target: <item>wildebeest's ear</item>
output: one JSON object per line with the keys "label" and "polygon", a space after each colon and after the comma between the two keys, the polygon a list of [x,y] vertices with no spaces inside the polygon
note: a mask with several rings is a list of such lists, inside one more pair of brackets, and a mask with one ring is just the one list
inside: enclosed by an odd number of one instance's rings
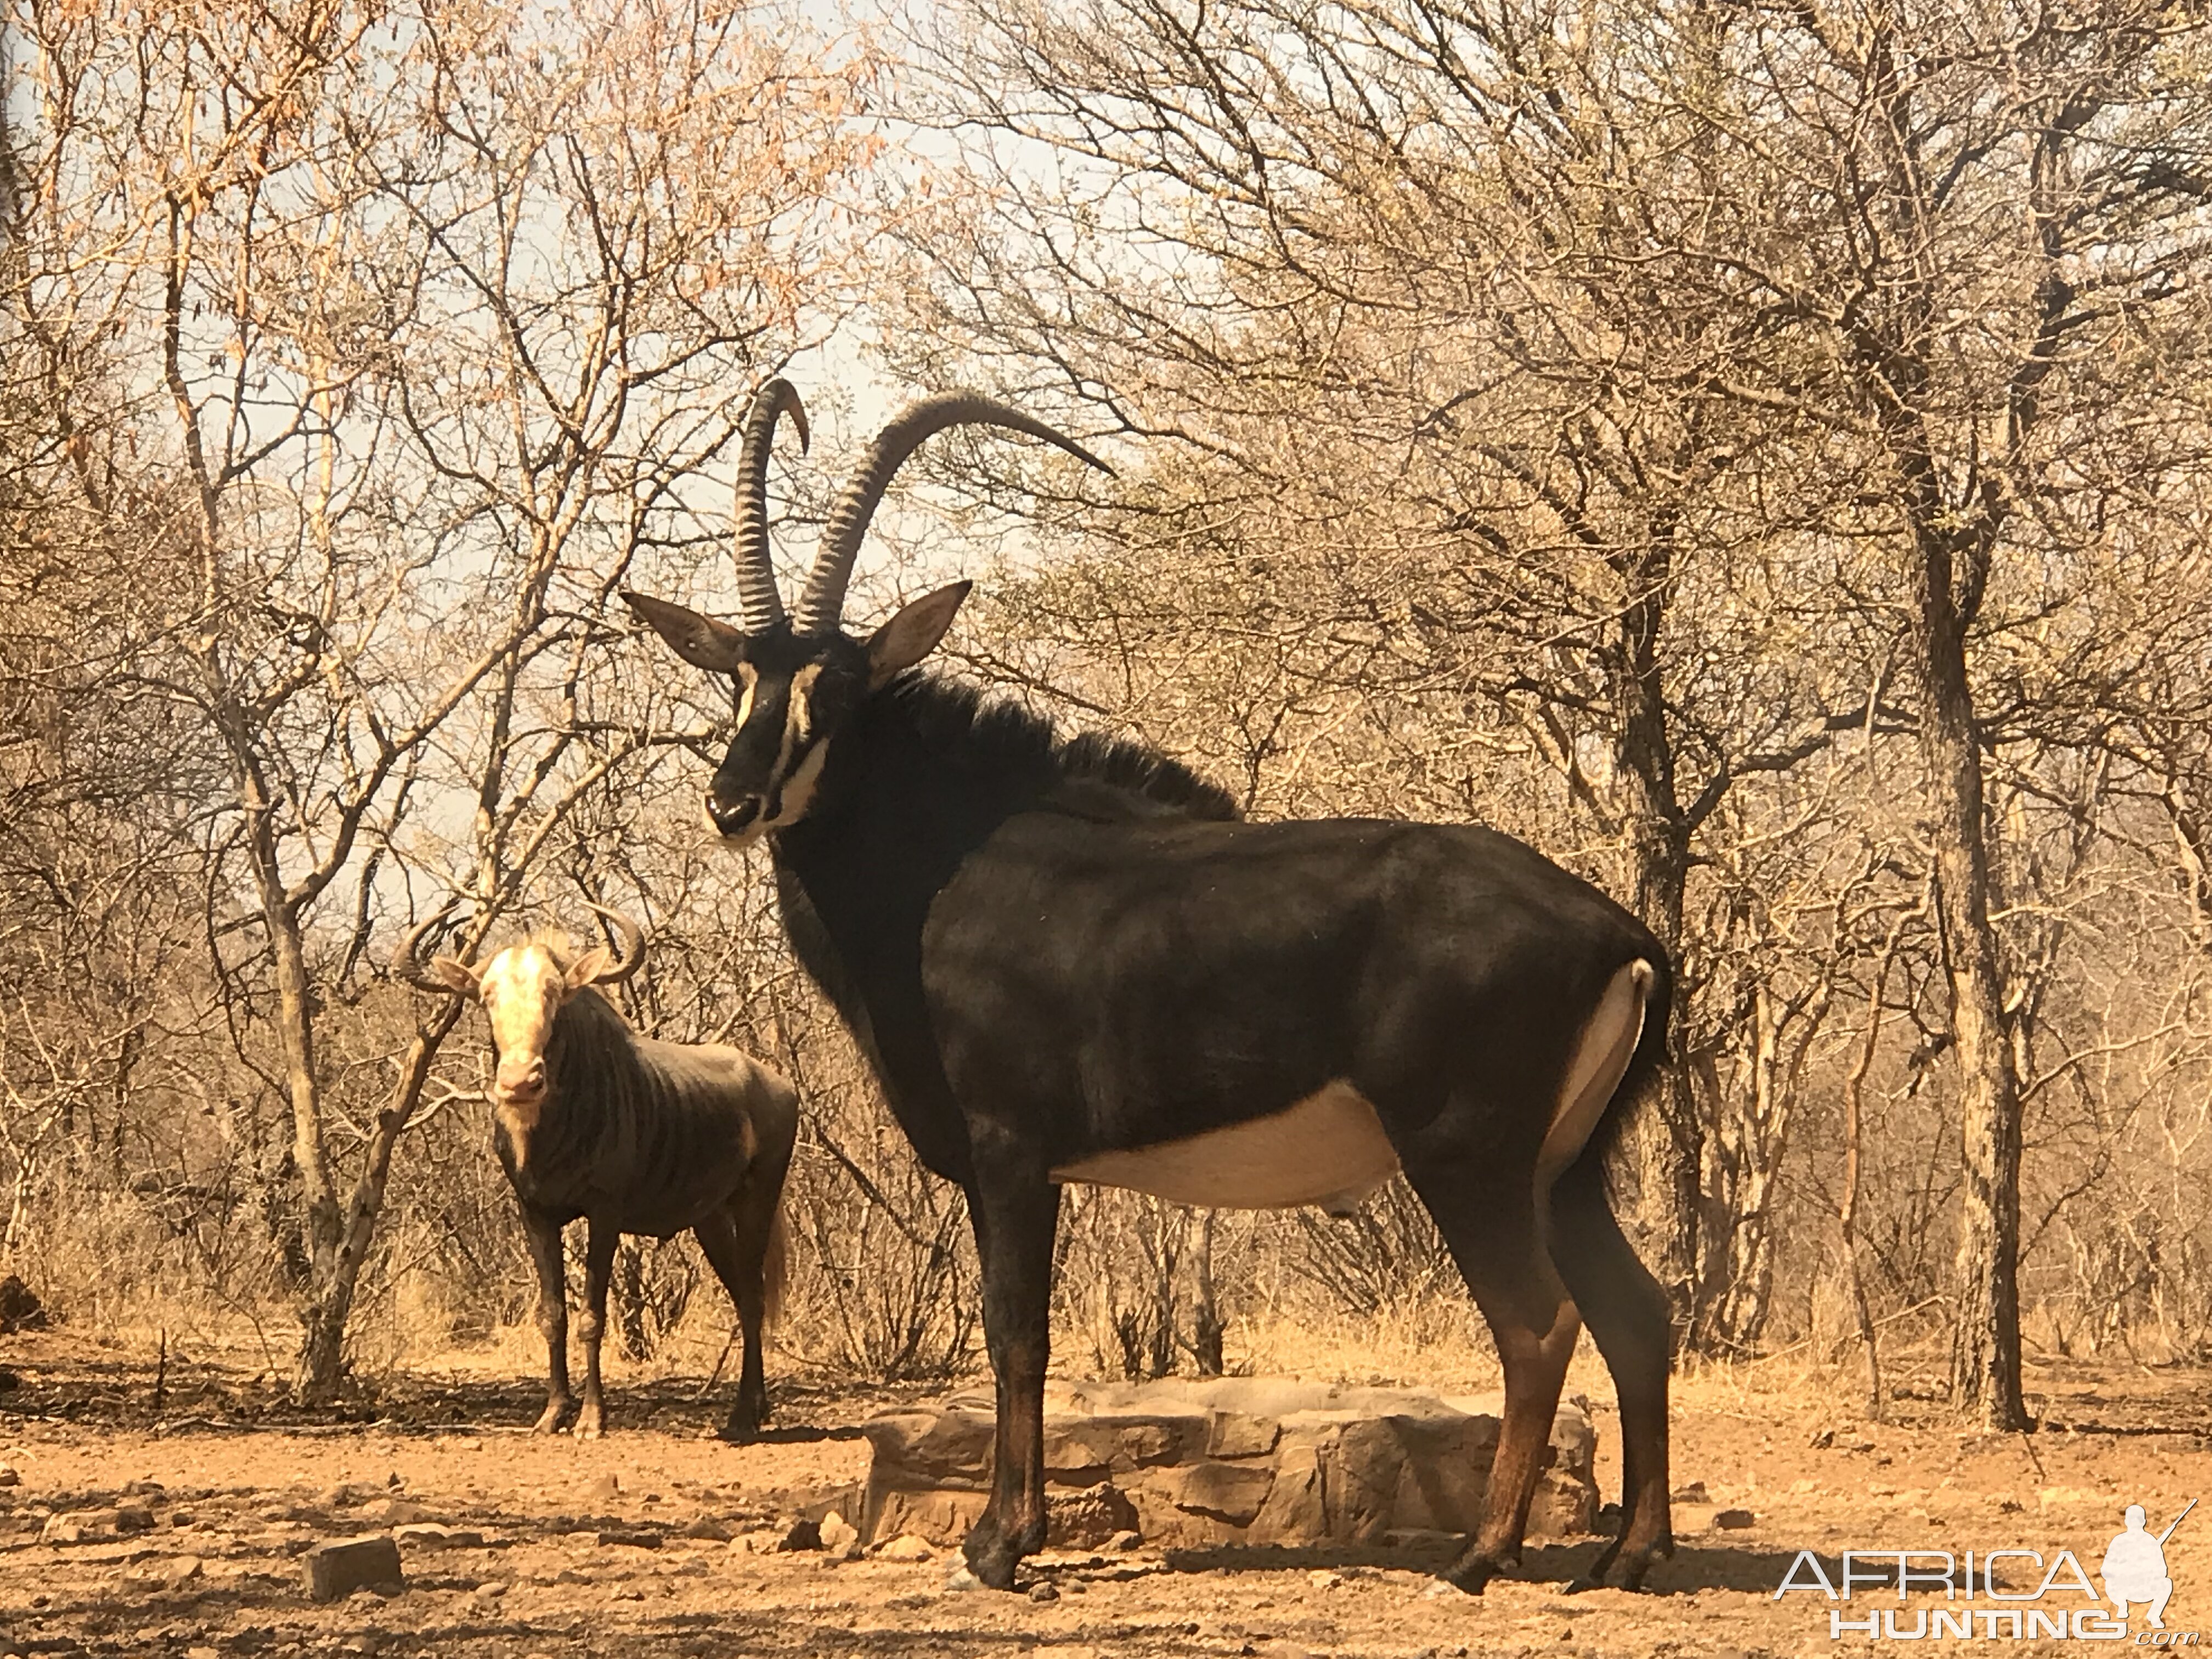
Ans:
{"label": "wildebeest's ear", "polygon": [[635,613],[647,623],[688,663],[710,672],[733,672],[741,659],[745,635],[732,625],[675,605],[624,589],[621,596]]}
{"label": "wildebeest's ear", "polygon": [[432,957],[427,964],[427,972],[453,994],[472,1000],[481,1000],[481,979],[475,969],[451,956],[439,955]]}
{"label": "wildebeest's ear", "polygon": [[959,607],[972,589],[973,582],[963,580],[946,586],[907,605],[871,637],[866,647],[872,687],[879,688],[901,672],[921,661],[939,643]]}
{"label": "wildebeest's ear", "polygon": [[565,975],[565,993],[571,994],[592,983],[610,967],[612,959],[611,953],[605,947],[595,947],[583,953],[571,966]]}

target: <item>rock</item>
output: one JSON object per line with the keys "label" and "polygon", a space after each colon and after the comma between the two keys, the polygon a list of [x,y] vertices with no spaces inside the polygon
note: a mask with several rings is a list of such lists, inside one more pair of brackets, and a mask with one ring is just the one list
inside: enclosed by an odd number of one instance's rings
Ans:
{"label": "rock", "polygon": [[11,1334],[19,1330],[45,1328],[49,1320],[40,1300],[18,1276],[11,1274],[0,1280],[0,1335]]}
{"label": "rock", "polygon": [[362,1512],[365,1517],[379,1524],[389,1527],[421,1522],[427,1517],[422,1505],[404,1498],[380,1498],[367,1504]]}
{"label": "rock", "polygon": [[876,1552],[879,1559],[896,1561],[921,1562],[931,1559],[934,1553],[930,1544],[916,1534],[903,1534],[884,1544]]}
{"label": "rock", "polygon": [[824,1547],[818,1522],[801,1518],[795,1522],[786,1530],[777,1547],[781,1552],[815,1551]]}
{"label": "rock", "polygon": [[[1130,1384],[1049,1384],[1044,1431],[1048,1539],[1055,1546],[1093,1548],[1128,1530],[1161,1546],[1379,1544],[1388,1530],[1467,1534],[1479,1524],[1503,1406],[1492,1397],[1446,1397],[1419,1391],[1333,1387],[1286,1379],[1241,1378]],[[956,1543],[977,1522],[988,1501],[993,1424],[988,1401],[959,1395],[938,1407],[885,1412],[863,1425],[872,1456],[860,1507],[842,1510],[866,1540],[913,1534],[939,1547]],[[1595,1516],[1595,1436],[1586,1415],[1570,1405],[1560,1408],[1551,1439],[1551,1455],[1531,1509],[1530,1532],[1538,1538],[1588,1532]]]}
{"label": "rock", "polygon": [[483,1547],[484,1539],[481,1531],[457,1529],[441,1523],[418,1522],[403,1524],[392,1529],[395,1540],[404,1547],[426,1550],[458,1549],[477,1549]]}
{"label": "rock", "polygon": [[9,1487],[19,1485],[21,1478],[19,1474],[13,1467],[3,1462],[0,1462],[0,1487]]}
{"label": "rock", "polygon": [[1259,1513],[1274,1483],[1277,1470],[1272,1466],[1207,1461],[1177,1469],[1160,1483],[1160,1490],[1178,1508],[1194,1514],[1216,1517],[1237,1527],[1246,1527]]}
{"label": "rock", "polygon": [[1140,1532],[1133,1528],[1117,1533],[1109,1540],[1106,1547],[1112,1550],[1123,1553],[1133,1552],[1141,1547],[1143,1540]]}
{"label": "rock", "polygon": [[1674,1491],[1671,1495],[1671,1501],[1674,1503],[1705,1504],[1712,1502],[1705,1483],[1699,1480]]}
{"label": "rock", "polygon": [[1712,1525],[1717,1529],[1734,1530],[1748,1529],[1756,1525],[1756,1520],[1753,1513],[1747,1510],[1738,1508],[1720,1510],[1712,1516]]}
{"label": "rock", "polygon": [[40,1530],[40,1541],[46,1545],[60,1546],[111,1540],[119,1535],[116,1510],[106,1509],[57,1513],[47,1519]]}
{"label": "rock", "polygon": [[1138,1524],[1139,1516],[1127,1497],[1110,1483],[1105,1483],[1071,1495],[1048,1493],[1047,1547],[1059,1548],[1096,1548]]}
{"label": "rock", "polygon": [[390,1536],[378,1535],[322,1544],[309,1550],[304,1559],[303,1574],[307,1595],[313,1601],[325,1602],[337,1600],[358,1589],[403,1585],[404,1577],[398,1545]]}
{"label": "rock", "polygon": [[586,1483],[582,1490],[582,1496],[589,1502],[608,1502],[621,1493],[621,1485],[617,1476],[611,1472],[600,1475]]}
{"label": "rock", "polygon": [[601,1547],[629,1547],[652,1550],[660,1549],[665,1540],[664,1534],[657,1531],[629,1529],[602,1529],[596,1534],[596,1540]]}
{"label": "rock", "polygon": [[858,1529],[848,1522],[841,1514],[833,1511],[819,1522],[817,1529],[822,1548],[834,1554],[842,1555],[851,1551],[860,1543],[860,1534]]}
{"label": "rock", "polygon": [[1309,1583],[1316,1589],[1325,1589],[1335,1588],[1345,1581],[1340,1572],[1322,1569],[1310,1571],[1308,1576]]}
{"label": "rock", "polygon": [[149,1509],[142,1504],[120,1504],[114,1510],[116,1530],[123,1534],[152,1530],[155,1523],[154,1516]]}
{"label": "rock", "polygon": [[720,1521],[702,1515],[683,1528],[680,1535],[686,1539],[727,1543],[732,1536],[730,1528]]}
{"label": "rock", "polygon": [[1048,1582],[1040,1582],[1031,1587],[1028,1593],[1028,1597],[1032,1602],[1045,1603],[1057,1601],[1061,1595],[1057,1588]]}
{"label": "rock", "polygon": [[171,1512],[170,1523],[175,1529],[186,1529],[194,1527],[198,1521],[194,1511],[181,1509]]}

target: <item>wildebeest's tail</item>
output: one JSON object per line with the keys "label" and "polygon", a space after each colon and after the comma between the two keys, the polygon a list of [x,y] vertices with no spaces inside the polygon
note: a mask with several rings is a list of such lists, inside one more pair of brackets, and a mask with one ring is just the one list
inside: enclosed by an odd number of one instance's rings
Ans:
{"label": "wildebeest's tail", "polygon": [[1651,981],[1645,997],[1644,1016],[1638,1041],[1627,1066],[1577,1161],[1603,1164],[1644,1099],[1651,1093],[1665,1062],[1668,1042],[1673,988],[1672,967],[1666,952],[1655,943],[1638,956],[1651,969]]}
{"label": "wildebeest's tail", "polygon": [[788,1266],[789,1239],[781,1195],[772,1221],[763,1266],[763,1300],[764,1324],[773,1326],[780,1321],[782,1313]]}

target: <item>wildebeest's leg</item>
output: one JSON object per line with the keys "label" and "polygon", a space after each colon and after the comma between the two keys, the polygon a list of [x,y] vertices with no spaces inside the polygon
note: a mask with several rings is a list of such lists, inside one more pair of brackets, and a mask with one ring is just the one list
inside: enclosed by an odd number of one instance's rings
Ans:
{"label": "wildebeest's leg", "polygon": [[985,1334],[996,1383],[995,1449],[993,1492],[987,1508],[963,1545],[966,1561],[978,1580],[995,1589],[1011,1589],[1020,1559],[1043,1547],[1046,1531],[1042,1427],[1043,1388],[1048,1361],[1050,1276],[1059,1208],[1059,1188],[1050,1183],[1040,1160],[1010,1152],[990,1158],[979,1135],[968,1197],[981,1269]]}
{"label": "wildebeest's leg", "polygon": [[[1505,1407],[1486,1486],[1483,1517],[1472,1544],[1444,1576],[1470,1593],[1480,1593],[1495,1573],[1518,1565],[1528,1509],[1545,1462],[1558,1400],[1580,1329],[1578,1312],[1542,1245],[1533,1190],[1478,1158],[1408,1164],[1408,1173],[1435,1220],[1495,1338],[1504,1372]],[[1516,1190],[1500,1190],[1508,1180]]]}
{"label": "wildebeest's leg", "polygon": [[539,1291],[536,1322],[548,1346],[549,1395],[546,1407],[534,1426],[535,1432],[550,1433],[562,1428],[574,1413],[578,1404],[571,1390],[567,1348],[568,1326],[562,1228],[550,1216],[526,1203],[520,1203],[520,1214],[538,1279]]}
{"label": "wildebeest's leg", "polygon": [[1555,1186],[1552,1200],[1550,1251],[1590,1328],[1614,1382],[1623,1428],[1623,1529],[1592,1566],[1589,1580],[1637,1588],[1651,1561],[1674,1553],[1669,1498],[1668,1403],[1670,1327],[1664,1292],[1628,1244],[1607,1200],[1601,1159],[1589,1156],[1568,1170]]}
{"label": "wildebeest's leg", "polygon": [[767,1413],[761,1346],[764,1302],[763,1262],[764,1248],[747,1265],[742,1246],[740,1224],[731,1212],[725,1209],[703,1218],[693,1231],[701,1248],[736,1308],[741,1330],[744,1352],[738,1390],[728,1417],[720,1432],[721,1438],[742,1443],[756,1437]]}
{"label": "wildebeest's leg", "polygon": [[605,1417],[601,1381],[601,1352],[611,1266],[621,1233],[614,1224],[592,1216],[587,1224],[586,1306],[579,1324],[584,1346],[586,1370],[582,1405],[575,1431],[580,1437],[596,1438],[604,1434]]}

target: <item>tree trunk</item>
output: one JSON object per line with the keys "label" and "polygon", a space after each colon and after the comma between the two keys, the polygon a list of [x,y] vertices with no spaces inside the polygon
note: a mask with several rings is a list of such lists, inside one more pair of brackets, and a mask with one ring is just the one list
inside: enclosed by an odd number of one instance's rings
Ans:
{"label": "tree trunk", "polygon": [[404,1054],[391,1101],[380,1115],[331,1250],[327,1273],[317,1267],[302,1311],[302,1338],[295,1367],[294,1392],[302,1404],[325,1404],[336,1396],[342,1376],[343,1343],[359,1282],[386,1196],[392,1154],[402,1134],[412,1125],[435,1054],[463,1012],[459,1002],[448,1002],[428,1024],[421,1027]]}
{"label": "tree trunk", "polygon": [[1987,1427],[2005,1431],[2033,1426],[2023,1401],[2018,1295],[2021,1105],[2008,1026],[2000,952],[1990,915],[1984,781],[1966,660],[1964,619],[1953,592],[1951,548],[1940,527],[1922,526],[1917,562],[1922,746],[1928,767],[1936,914],[1948,980],[1959,1084],[1965,1175],[1952,1368],[1953,1397],[1961,1407],[1978,1407]]}
{"label": "tree trunk", "polygon": [[[1668,596],[1671,530],[1661,530],[1641,557],[1628,563],[1622,574],[1634,597],[1623,613],[1616,682],[1618,774],[1626,793],[1635,884],[1633,908],[1674,958],[1677,974],[1675,1050],[1680,1053],[1684,997],[1680,952],[1691,827],[1676,793],[1674,757],[1658,655]],[[1691,1331],[1698,1285],[1705,1123],[1687,1069],[1678,1064],[1666,1066],[1638,1141],[1640,1224],[1654,1259],[1649,1262],[1668,1295],[1678,1341]]]}

